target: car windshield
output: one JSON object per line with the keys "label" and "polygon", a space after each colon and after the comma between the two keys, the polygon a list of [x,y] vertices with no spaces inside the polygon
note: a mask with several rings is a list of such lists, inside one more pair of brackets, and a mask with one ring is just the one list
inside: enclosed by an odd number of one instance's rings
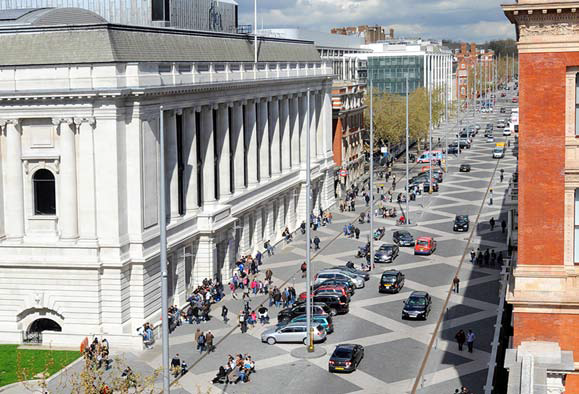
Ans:
{"label": "car windshield", "polygon": [[403,239],[407,239],[411,238],[411,234],[410,233],[406,233],[402,232],[403,233],[399,233],[399,237]]}
{"label": "car windshield", "polygon": [[426,299],[421,297],[410,297],[407,302],[407,306],[425,306],[426,304]]}
{"label": "car windshield", "polygon": [[468,220],[468,218],[464,216],[457,216],[456,219],[455,219],[457,223],[466,223]]}
{"label": "car windshield", "polygon": [[337,348],[334,352],[333,356],[339,358],[350,358],[352,353],[351,349],[341,348]]}
{"label": "car windshield", "polygon": [[387,252],[391,252],[392,248],[392,246],[388,245],[382,245],[379,250],[382,251]]}
{"label": "car windshield", "polygon": [[382,281],[387,282],[395,282],[396,280],[396,276],[394,275],[383,275],[382,277]]}
{"label": "car windshield", "polygon": [[502,148],[498,147],[499,148],[495,148],[494,151],[496,153],[502,153]]}
{"label": "car windshield", "polygon": [[419,240],[417,243],[418,245],[423,246],[428,246],[429,242],[426,240]]}

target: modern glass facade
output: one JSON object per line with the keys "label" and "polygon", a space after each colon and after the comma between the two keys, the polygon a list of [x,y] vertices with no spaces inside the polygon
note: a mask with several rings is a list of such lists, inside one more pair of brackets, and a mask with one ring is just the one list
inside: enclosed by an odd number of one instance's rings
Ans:
{"label": "modern glass facade", "polygon": [[367,66],[368,68],[368,77],[372,78],[373,86],[382,92],[397,94],[406,94],[406,76],[408,73],[409,83],[409,91],[412,92],[418,88],[424,86],[424,56],[420,55],[408,56],[383,56],[369,57]]}

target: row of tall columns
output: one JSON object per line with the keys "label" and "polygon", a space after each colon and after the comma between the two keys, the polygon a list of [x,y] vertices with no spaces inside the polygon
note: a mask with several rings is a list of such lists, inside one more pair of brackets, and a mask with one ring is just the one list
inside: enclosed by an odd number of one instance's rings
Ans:
{"label": "row of tall columns", "polygon": [[[307,94],[302,93],[259,99],[251,99],[227,104],[207,105],[201,107],[164,111],[166,153],[167,210],[172,218],[182,215],[179,194],[181,190],[186,212],[195,212],[200,206],[213,204],[218,200],[227,199],[230,194],[243,192],[247,188],[251,188],[298,167],[305,162],[306,139],[309,135],[311,147],[311,159],[323,157],[326,151],[331,148],[331,97],[329,91],[310,93],[309,109],[307,105]],[[179,186],[180,179],[184,184]]]}
{"label": "row of tall columns", "polygon": [[22,150],[21,132],[19,126],[18,120],[11,119],[4,122],[6,147],[6,155],[4,165],[5,186],[4,189],[5,194],[4,199],[6,208],[5,213],[5,229],[7,238],[14,240],[21,240],[24,235],[24,206],[23,183]]}

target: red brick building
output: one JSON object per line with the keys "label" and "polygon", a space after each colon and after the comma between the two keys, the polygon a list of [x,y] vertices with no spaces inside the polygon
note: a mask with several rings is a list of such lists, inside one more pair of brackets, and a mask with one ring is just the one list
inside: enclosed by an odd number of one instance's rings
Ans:
{"label": "red brick building", "polygon": [[366,85],[360,82],[336,81],[333,86],[332,95],[333,117],[333,148],[334,160],[339,172],[336,178],[336,195],[340,197],[350,185],[360,179],[364,172],[364,156],[363,135],[365,131],[364,120],[364,111],[366,107],[364,100]]}
{"label": "red brick building", "polygon": [[[494,77],[494,52],[491,50],[482,50],[477,49],[476,44],[472,42],[469,46],[467,43],[462,43],[460,51],[455,54],[457,70],[456,75],[455,85],[458,89],[455,89],[456,94],[462,99],[472,98],[475,90],[467,88],[467,82],[469,78],[474,78],[474,68],[476,63],[477,69],[477,82],[483,77],[483,83],[486,82],[486,86],[492,82]],[[477,98],[480,94],[480,85],[477,85]],[[470,80],[468,85],[472,86],[472,80]]]}
{"label": "red brick building", "polygon": [[514,325],[513,348],[530,341],[557,343],[561,350],[573,352],[574,370],[563,373],[562,383],[566,394],[579,394],[579,138],[578,108],[579,99],[577,95],[579,64],[579,0],[518,0],[517,4],[503,5],[503,10],[510,21],[516,25],[519,55],[520,114],[519,139],[518,260],[514,273],[514,281],[509,290],[508,302],[513,305]]}

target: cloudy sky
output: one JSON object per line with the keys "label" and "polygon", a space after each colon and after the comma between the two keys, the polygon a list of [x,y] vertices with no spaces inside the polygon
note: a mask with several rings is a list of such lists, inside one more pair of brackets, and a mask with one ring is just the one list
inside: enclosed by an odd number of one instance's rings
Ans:
{"label": "cloudy sky", "polygon": [[[258,0],[258,27],[263,24],[264,28],[283,27],[287,28],[296,27],[325,31],[334,26],[380,25],[394,28],[397,37],[415,37],[464,40],[482,42],[492,39],[514,38],[514,28],[507,20],[501,10],[500,4],[514,2],[514,0]],[[253,24],[253,0],[237,0],[239,4],[240,24]]]}

